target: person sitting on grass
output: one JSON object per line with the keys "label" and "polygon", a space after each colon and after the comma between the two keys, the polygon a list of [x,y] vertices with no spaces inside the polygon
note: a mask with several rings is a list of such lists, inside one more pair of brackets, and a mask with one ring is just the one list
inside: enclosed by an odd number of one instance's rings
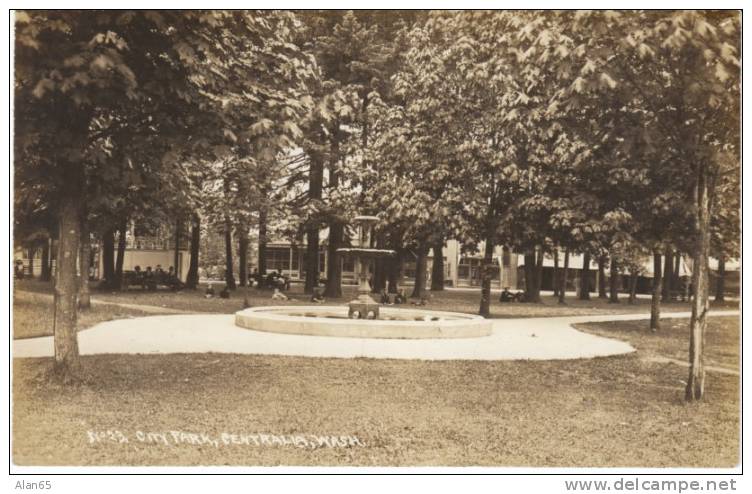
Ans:
{"label": "person sitting on grass", "polygon": [[385,287],[381,292],[380,303],[384,305],[392,305],[391,300],[387,291]]}
{"label": "person sitting on grass", "polygon": [[509,291],[509,287],[504,287],[500,295],[499,301],[503,303],[510,302],[514,300],[515,297],[516,296]]}
{"label": "person sitting on grass", "polygon": [[324,303],[325,299],[321,290],[318,286],[312,290],[314,291],[313,292],[311,298],[311,302],[318,303]]}
{"label": "person sitting on grass", "polygon": [[272,297],[272,300],[289,300],[289,298],[284,294],[280,291],[280,289],[275,287],[274,290]]}
{"label": "person sitting on grass", "polygon": [[230,297],[230,292],[227,286],[225,286],[221,291],[219,295],[221,299],[229,299]]}

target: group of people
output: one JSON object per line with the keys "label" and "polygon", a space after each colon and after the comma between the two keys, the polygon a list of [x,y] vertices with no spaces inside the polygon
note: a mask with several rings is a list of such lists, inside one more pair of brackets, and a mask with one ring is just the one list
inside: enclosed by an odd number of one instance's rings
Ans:
{"label": "group of people", "polygon": [[288,291],[290,288],[290,278],[282,273],[279,269],[271,272],[265,276],[258,271],[255,267],[253,271],[250,275],[250,279],[257,288],[270,288]]}
{"label": "group of people", "polygon": [[405,293],[404,289],[399,289],[392,299],[386,289],[382,289],[380,297],[380,303],[383,305],[397,305],[407,303],[407,297]]}
{"label": "group of people", "polygon": [[158,285],[166,285],[173,289],[180,289],[183,285],[179,279],[173,266],[170,266],[166,272],[159,263],[154,270],[148,265],[144,271],[139,265],[135,265],[132,275],[127,277],[127,285],[140,285],[143,289],[156,290]]}
{"label": "group of people", "polygon": [[500,295],[499,301],[503,303],[508,302],[524,302],[524,292],[520,291],[516,292],[511,292],[508,287],[504,287]]}

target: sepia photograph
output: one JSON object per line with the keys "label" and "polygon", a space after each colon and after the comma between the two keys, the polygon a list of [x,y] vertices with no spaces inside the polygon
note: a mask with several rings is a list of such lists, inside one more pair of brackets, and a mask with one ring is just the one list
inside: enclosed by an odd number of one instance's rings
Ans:
{"label": "sepia photograph", "polygon": [[[425,466],[459,474],[469,468],[580,472],[647,469],[659,472],[720,472],[726,477],[699,481],[697,491],[732,490],[742,466],[741,286],[742,10],[142,10],[10,10],[10,206],[9,469],[85,473],[93,467],[187,467],[190,473],[213,467],[284,467],[358,473],[372,466],[403,474]],[[629,490],[612,477],[604,489],[560,481],[560,491]]]}

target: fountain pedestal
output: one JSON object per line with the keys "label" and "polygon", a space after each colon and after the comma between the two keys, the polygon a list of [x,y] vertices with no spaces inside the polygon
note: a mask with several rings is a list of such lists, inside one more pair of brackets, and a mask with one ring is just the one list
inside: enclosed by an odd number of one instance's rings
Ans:
{"label": "fountain pedestal", "polygon": [[369,248],[371,231],[374,224],[379,221],[377,216],[359,216],[353,219],[358,228],[359,248],[343,248],[336,250],[340,253],[354,257],[356,268],[358,272],[358,296],[348,304],[348,317],[352,319],[379,319],[379,304],[370,297],[371,287],[369,281],[369,261],[379,258],[392,257],[397,252],[392,250]]}

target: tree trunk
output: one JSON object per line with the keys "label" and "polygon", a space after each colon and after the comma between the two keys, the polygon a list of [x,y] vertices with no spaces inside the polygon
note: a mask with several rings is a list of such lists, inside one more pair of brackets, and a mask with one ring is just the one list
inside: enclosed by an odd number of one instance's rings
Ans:
{"label": "tree trunk", "polygon": [[616,258],[612,255],[610,259],[609,299],[609,303],[619,303],[619,288],[618,284],[619,280],[618,264]]}
{"label": "tree trunk", "polygon": [[389,260],[387,279],[387,287],[388,293],[393,294],[398,293],[398,283],[400,275],[402,262],[402,248],[396,249],[397,253],[395,257]]}
{"label": "tree trunk", "polygon": [[[373,294],[379,293],[386,287],[386,279],[387,259],[375,259],[373,262],[373,281],[371,285],[371,290]],[[374,248],[383,249],[385,246],[383,234],[373,235],[376,240]]]}
{"label": "tree trunk", "polygon": [[59,214],[59,235],[54,302],[54,318],[53,322],[54,340],[55,369],[57,374],[66,380],[73,376],[79,368],[79,354],[76,330],[77,318],[77,298],[78,294],[77,279],[77,270],[80,235],[80,219],[77,203],[79,198],[72,194],[64,195]]}
{"label": "tree trunk", "polygon": [[29,247],[27,250],[27,256],[29,260],[28,269],[29,267],[29,279],[33,279],[34,275],[34,257],[36,252],[36,248],[34,247]]}
{"label": "tree trunk", "polygon": [[679,251],[675,251],[673,255],[674,257],[674,267],[672,273],[672,288],[674,292],[680,289],[680,279],[681,259],[681,255]]}
{"label": "tree trunk", "polygon": [[580,277],[581,277],[579,300],[590,300],[590,253],[586,252],[583,255],[583,264]]}
{"label": "tree trunk", "polygon": [[425,298],[426,292],[427,256],[429,249],[428,245],[424,242],[421,242],[417,249],[416,270],[414,288],[410,298],[417,298],[421,299]]}
{"label": "tree trunk", "polygon": [[435,241],[432,248],[433,252],[432,278],[431,283],[431,291],[443,291],[445,282],[444,277],[444,261],[443,254],[444,240],[443,236]]}
{"label": "tree trunk", "polygon": [[343,225],[338,221],[331,221],[329,229],[328,255],[327,276],[327,280],[324,293],[324,297],[335,298],[342,298],[342,264],[341,257],[337,250],[342,245]]}
{"label": "tree trunk", "polygon": [[536,262],[535,275],[534,302],[538,303],[542,303],[541,294],[543,271],[544,252],[543,247],[540,247],[538,251]]}
{"label": "tree trunk", "polygon": [[598,297],[603,299],[607,298],[606,286],[605,273],[605,268],[606,256],[603,255],[598,258]]}
{"label": "tree trunk", "polygon": [[50,281],[51,277],[50,247],[50,239],[46,239],[42,246],[41,273],[41,281]]}
{"label": "tree trunk", "polygon": [[248,230],[242,222],[238,227],[238,242],[239,274],[239,285],[245,288],[248,284],[248,268],[247,255],[249,242],[248,235]]}
{"label": "tree trunk", "polygon": [[233,272],[232,242],[232,224],[228,215],[225,215],[224,228],[226,261],[225,274],[225,279],[227,290],[235,290],[236,288],[235,278]]}
{"label": "tree trunk", "polygon": [[535,267],[536,261],[536,254],[534,249],[532,250],[526,250],[524,254],[524,266],[525,288],[525,302],[536,302],[535,292],[536,278],[536,271]]}
{"label": "tree trunk", "polygon": [[268,241],[267,234],[267,216],[268,214],[266,206],[262,206],[259,211],[259,233],[258,256],[258,270],[260,275],[266,275],[267,271],[267,245]]}
{"label": "tree trunk", "polygon": [[659,251],[654,252],[654,274],[652,290],[651,311],[650,328],[652,331],[656,331],[660,329],[660,300],[662,288],[661,255]]}
{"label": "tree trunk", "polygon": [[174,258],[173,263],[175,276],[179,279],[179,275],[181,262],[180,257],[180,239],[182,235],[182,220],[178,219],[176,222],[175,240],[174,249]]}
{"label": "tree trunk", "polygon": [[560,272],[559,268],[558,247],[553,252],[554,263],[553,284],[553,296],[558,298],[559,292],[559,286]]}
{"label": "tree trunk", "polygon": [[631,304],[636,304],[636,292],[638,277],[638,272],[633,269],[630,274],[629,296],[628,303]]}
{"label": "tree trunk", "polygon": [[[319,285],[319,218],[308,218],[308,224],[306,230],[307,245],[306,252],[306,268],[304,289],[305,293],[313,293],[313,289]],[[317,153],[310,153],[309,189],[308,192],[309,201],[314,203],[322,199],[324,165],[322,156]]]}
{"label": "tree trunk", "polygon": [[115,267],[114,280],[114,287],[118,290],[122,288],[124,258],[126,246],[126,240],[127,220],[123,220],[119,228],[117,252],[117,257]]}
{"label": "tree trunk", "polygon": [[310,228],[306,234],[307,243],[306,248],[306,261],[305,284],[305,293],[313,293],[313,289],[318,286],[319,280],[319,232],[318,227],[314,228]]}
{"label": "tree trunk", "polygon": [[715,291],[715,302],[723,302],[725,298],[725,256],[721,254],[718,260],[718,270]]}
{"label": "tree trunk", "polygon": [[91,261],[91,242],[87,218],[83,213],[80,222],[79,271],[80,277],[78,299],[78,309],[89,309],[91,305],[89,278],[89,269]]}
{"label": "tree trunk", "polygon": [[103,269],[102,278],[105,286],[109,288],[115,288],[115,271],[114,267],[115,251],[114,229],[110,228],[104,232],[102,239],[102,257]]}
{"label": "tree trunk", "polygon": [[693,262],[692,287],[693,297],[691,302],[692,308],[692,314],[690,322],[689,373],[685,395],[686,401],[697,401],[703,397],[705,376],[704,361],[704,351],[707,322],[709,282],[708,256],[710,241],[710,209],[708,175],[708,171],[705,165],[699,165],[697,169],[694,194],[695,208],[695,224],[696,236],[692,252]]}
{"label": "tree trunk", "polygon": [[662,295],[662,301],[667,302],[671,300],[672,285],[673,277],[672,270],[673,272],[673,254],[671,248],[667,248],[665,254],[663,278]]}
{"label": "tree trunk", "polygon": [[563,272],[561,278],[561,283],[559,288],[558,301],[559,304],[565,304],[565,295],[567,286],[567,282],[569,265],[569,248],[566,248],[565,251]]}
{"label": "tree trunk", "polygon": [[487,229],[485,243],[482,271],[481,298],[479,310],[479,315],[487,318],[490,317],[491,289],[491,282],[493,274],[493,255],[496,239],[496,230],[495,226],[489,226]]}
{"label": "tree trunk", "polygon": [[198,287],[199,277],[198,273],[199,261],[200,237],[200,219],[198,215],[194,215],[192,220],[191,231],[190,258],[189,269],[186,278],[186,286],[190,289],[195,289]]}

